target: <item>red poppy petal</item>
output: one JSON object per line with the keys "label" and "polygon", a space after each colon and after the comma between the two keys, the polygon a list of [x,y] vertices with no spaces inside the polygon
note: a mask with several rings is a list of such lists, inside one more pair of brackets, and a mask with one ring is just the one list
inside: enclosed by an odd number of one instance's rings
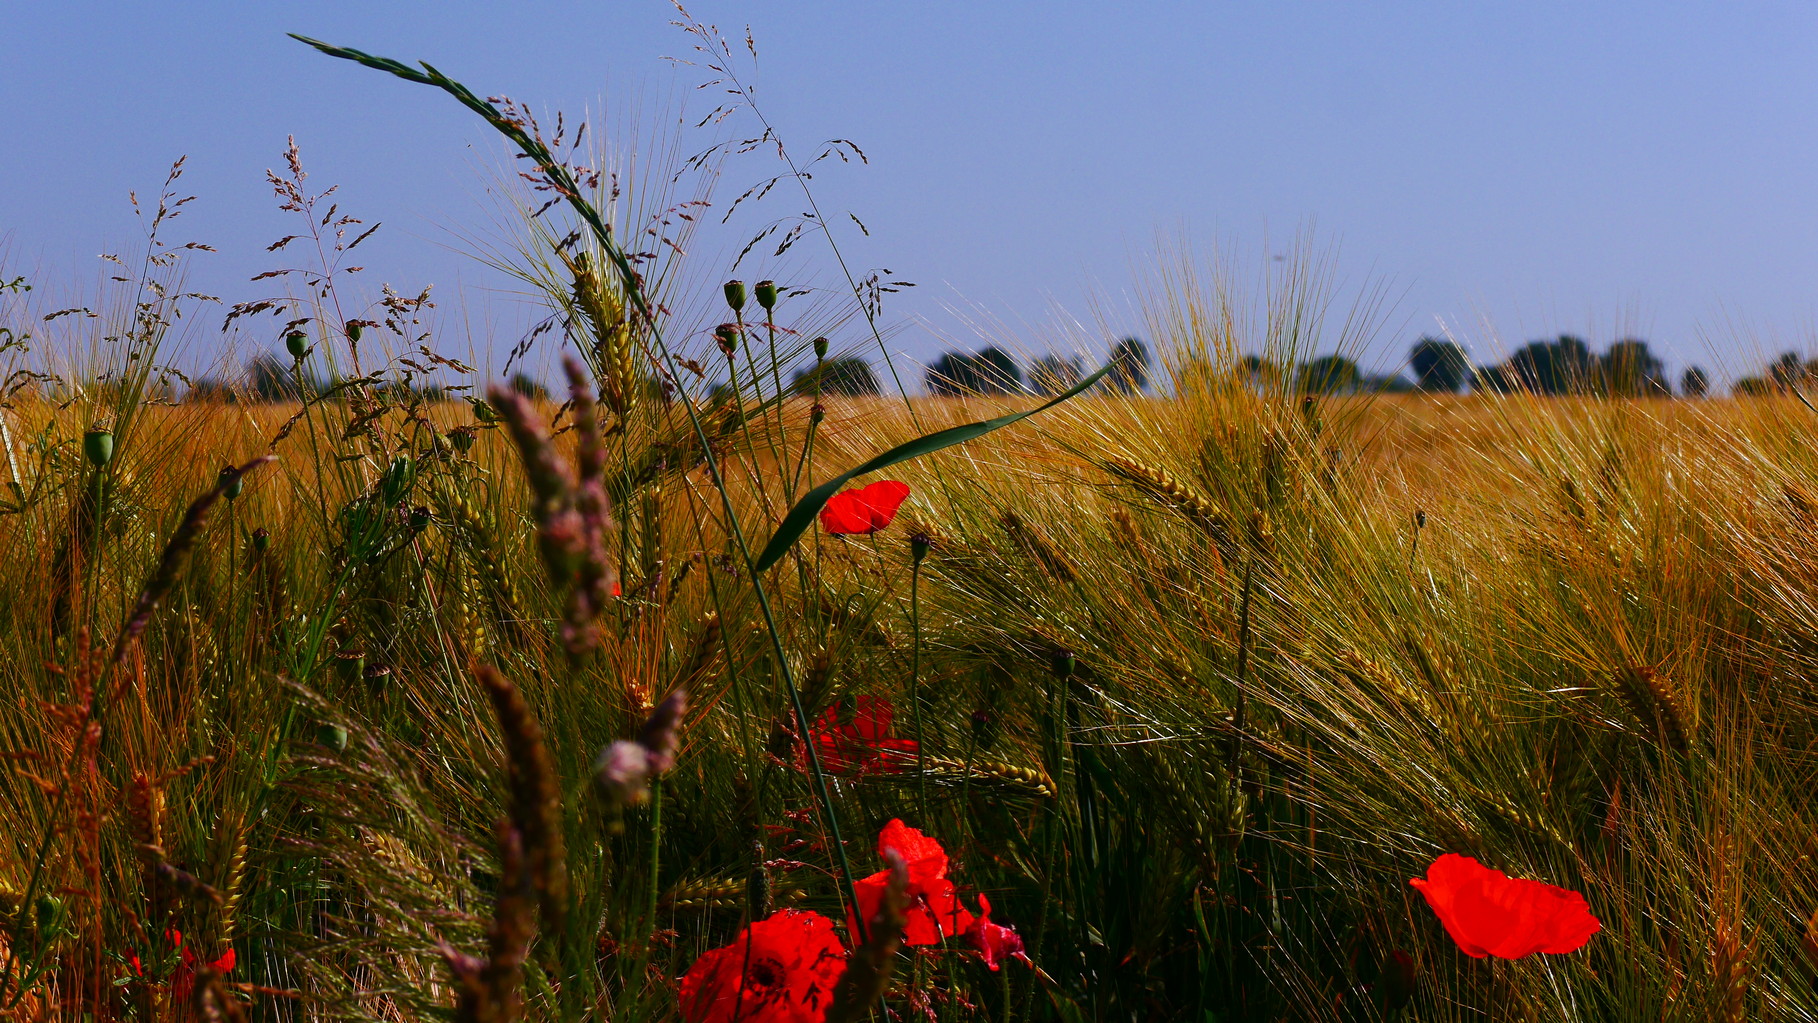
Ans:
{"label": "red poppy petal", "polygon": [[744,929],[732,944],[704,953],[689,969],[680,983],[680,1010],[686,1023],[809,1023],[823,1019],[835,984],[844,969],[846,954],[832,923],[819,913],[783,910]]}
{"label": "red poppy petal", "polygon": [[209,965],[210,969],[220,973],[230,972],[236,964],[237,958],[235,950],[230,947],[223,955]]}
{"label": "red poppy petal", "polygon": [[868,507],[856,497],[856,491],[844,491],[829,499],[819,515],[823,529],[832,534],[866,533],[873,531],[872,518]]}
{"label": "red poppy petal", "polygon": [[1468,857],[1447,853],[1430,865],[1426,878],[1413,880],[1462,952],[1477,957],[1519,958],[1539,952],[1562,953],[1580,949],[1601,927],[1582,894],[1538,881],[1511,878]]}
{"label": "red poppy petal", "polygon": [[900,507],[910,492],[910,487],[901,481],[883,480],[872,484],[858,491],[858,498],[866,505],[870,515],[873,531],[885,528],[892,522]]}
{"label": "red poppy petal", "polygon": [[935,879],[944,877],[948,866],[948,858],[944,849],[937,840],[914,828],[909,827],[900,819],[892,819],[882,830],[879,836],[877,850],[881,859],[887,851],[894,850],[908,866],[912,884],[920,878]]}

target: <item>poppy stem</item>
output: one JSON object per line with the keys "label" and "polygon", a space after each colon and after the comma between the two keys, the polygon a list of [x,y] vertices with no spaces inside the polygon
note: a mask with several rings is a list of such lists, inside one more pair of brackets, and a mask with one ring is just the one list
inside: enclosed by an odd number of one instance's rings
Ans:
{"label": "poppy stem", "polygon": [[916,746],[916,762],[919,811],[925,827],[932,825],[928,804],[926,754],[922,703],[919,682],[922,644],[919,623],[919,582],[921,558],[912,556],[910,613],[912,633],[912,663],[910,679],[910,697]]}

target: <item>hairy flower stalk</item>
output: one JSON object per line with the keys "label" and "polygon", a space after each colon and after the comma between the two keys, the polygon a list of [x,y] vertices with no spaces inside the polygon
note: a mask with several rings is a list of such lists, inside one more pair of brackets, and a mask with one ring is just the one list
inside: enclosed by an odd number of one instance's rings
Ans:
{"label": "hairy flower stalk", "polygon": [[568,473],[538,422],[530,400],[506,388],[494,387],[488,394],[518,448],[533,495],[532,516],[537,526],[538,546],[553,588],[566,592],[561,631],[563,646],[571,657],[578,658],[597,648],[596,622],[606,607],[618,575],[606,553],[606,538],[612,528],[611,502],[604,483],[605,453],[599,434],[596,405],[582,366],[571,357],[564,362],[577,437],[576,472]]}
{"label": "hairy flower stalk", "polygon": [[499,720],[507,758],[510,829],[520,838],[527,877],[540,902],[543,925],[548,932],[560,934],[566,914],[568,887],[559,782],[543,740],[543,730],[518,688],[490,666],[479,665],[474,668],[475,677],[490,698]]}

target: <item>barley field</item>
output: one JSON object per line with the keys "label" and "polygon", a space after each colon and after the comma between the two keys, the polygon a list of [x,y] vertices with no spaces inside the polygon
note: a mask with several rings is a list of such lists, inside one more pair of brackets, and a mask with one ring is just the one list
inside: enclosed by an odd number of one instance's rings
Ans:
{"label": "barley field", "polygon": [[[553,396],[491,385],[422,329],[425,301],[388,292],[356,300],[341,263],[361,229],[324,215],[296,157],[272,182],[325,254],[280,297],[230,306],[275,344],[264,375],[207,387],[168,368],[192,302],[177,283],[184,247],[158,239],[179,191],[157,206],[151,243],[111,304],[69,313],[4,280],[0,622],[0,1006],[17,1019],[517,1020],[1802,1020],[1818,1018],[1818,641],[1818,416],[1797,393],[1737,400],[1315,395],[1251,372],[1247,352],[1288,363],[1318,346],[1330,294],[1313,259],[1255,286],[1180,262],[1145,301],[1161,377],[1151,397],[1090,385],[1062,397],[856,398],[822,390],[826,333],[864,340],[866,309],[832,312],[763,284],[665,293],[667,276],[616,247],[615,209],[517,118],[436,75],[342,50],[339,55],[457,94],[533,159],[575,230],[528,219],[520,269],[564,328],[541,343],[566,366]],[[1447,853],[1519,878],[1596,917],[1569,941],[1522,899],[1465,913],[1437,894]]]}

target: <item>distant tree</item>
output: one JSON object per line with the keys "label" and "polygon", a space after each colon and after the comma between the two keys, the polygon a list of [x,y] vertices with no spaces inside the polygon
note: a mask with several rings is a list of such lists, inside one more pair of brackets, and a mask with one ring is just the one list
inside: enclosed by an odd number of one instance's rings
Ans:
{"label": "distant tree", "polygon": [[976,374],[969,356],[962,353],[950,352],[944,354],[925,371],[925,387],[931,395],[945,397],[961,396],[975,390]]}
{"label": "distant tree", "polygon": [[1508,363],[1480,367],[1473,369],[1471,380],[1471,391],[1477,394],[1508,394],[1520,389],[1522,385],[1515,372]]}
{"label": "distant tree", "polygon": [[1412,382],[1398,373],[1388,375],[1366,375],[1359,382],[1357,390],[1368,393],[1399,394],[1410,393],[1420,389]]}
{"label": "distant tree", "polygon": [[1636,339],[1625,339],[1612,344],[1608,351],[1597,361],[1593,373],[1595,390],[1602,395],[1615,397],[1632,397],[1668,394],[1664,363],[1652,354],[1646,342]]}
{"label": "distant tree", "polygon": [[1594,360],[1589,348],[1582,339],[1569,335],[1562,335],[1553,341],[1535,341],[1523,346],[1507,362],[1512,379],[1522,388],[1538,394],[1557,395],[1582,393],[1590,383]]}
{"label": "distant tree", "polygon": [[1693,365],[1682,373],[1680,389],[1683,396],[1687,398],[1697,399],[1706,397],[1709,391],[1710,382],[1707,373],[1701,368]]}
{"label": "distant tree", "polygon": [[1281,367],[1260,355],[1252,353],[1241,357],[1239,365],[1252,389],[1261,390],[1278,386],[1283,378]]}
{"label": "distant tree", "polygon": [[198,377],[193,379],[185,395],[185,401],[204,403],[234,403],[237,398],[233,386],[229,381],[214,377]]}
{"label": "distant tree", "polygon": [[1420,390],[1438,393],[1456,393],[1462,390],[1470,372],[1470,365],[1464,349],[1453,341],[1429,337],[1421,337],[1411,350],[1410,361],[1415,377],[1415,384]]}
{"label": "distant tree", "polygon": [[1774,385],[1770,384],[1768,380],[1760,377],[1745,377],[1736,380],[1732,387],[1732,391],[1736,396],[1758,397],[1770,394],[1774,389]]}
{"label": "distant tree", "polygon": [[1048,396],[1059,395],[1077,384],[1082,378],[1082,368],[1079,360],[1066,358],[1050,353],[1031,364],[1028,377],[1030,386],[1036,393]]}
{"label": "distant tree", "polygon": [[[255,358],[247,367],[248,389],[257,400],[270,403],[294,401],[300,399],[299,381],[291,366],[275,356],[267,355]],[[320,392],[323,388],[319,382],[305,375],[301,382],[303,389],[312,394]]]}
{"label": "distant tree", "polygon": [[522,372],[513,375],[508,382],[509,390],[533,401],[547,401],[550,395],[548,389],[540,382]]}
{"label": "distant tree", "polygon": [[1775,387],[1781,390],[1789,390],[1798,383],[1804,371],[1804,366],[1798,353],[1789,351],[1781,354],[1768,368],[1769,377]]}
{"label": "distant tree", "polygon": [[981,385],[978,391],[983,394],[1003,394],[1020,393],[1022,389],[1022,378],[1020,369],[1012,356],[1001,348],[993,346],[975,355]]}
{"label": "distant tree", "polygon": [[1361,375],[1355,362],[1340,355],[1334,354],[1313,359],[1299,367],[1297,378],[1297,389],[1305,393],[1334,394],[1351,393],[1357,389]]}
{"label": "distant tree", "polygon": [[877,395],[881,391],[869,363],[855,355],[829,359],[816,369],[801,370],[793,378],[794,389],[800,392],[812,392],[817,382],[822,393],[850,397]]}
{"label": "distant tree", "polygon": [[1112,369],[1105,379],[1108,388],[1119,393],[1128,394],[1138,394],[1146,391],[1150,381],[1150,355],[1147,347],[1139,338],[1127,337],[1118,342],[1112,349],[1111,357]]}

